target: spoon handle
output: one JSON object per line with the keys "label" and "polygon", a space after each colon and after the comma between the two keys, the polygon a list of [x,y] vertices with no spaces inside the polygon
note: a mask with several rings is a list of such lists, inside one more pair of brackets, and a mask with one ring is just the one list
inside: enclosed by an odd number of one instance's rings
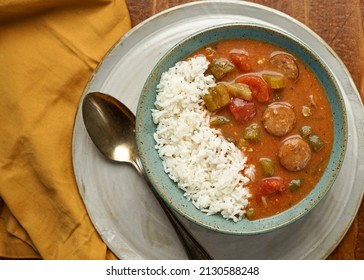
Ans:
{"label": "spoon handle", "polygon": [[146,175],[139,158],[137,158],[135,162],[135,167],[139,172],[145,179],[150,189],[157,199],[168,218],[176,232],[190,260],[214,260],[209,254],[197,240],[193,236],[188,230],[180,221],[165,202],[159,195],[154,188]]}

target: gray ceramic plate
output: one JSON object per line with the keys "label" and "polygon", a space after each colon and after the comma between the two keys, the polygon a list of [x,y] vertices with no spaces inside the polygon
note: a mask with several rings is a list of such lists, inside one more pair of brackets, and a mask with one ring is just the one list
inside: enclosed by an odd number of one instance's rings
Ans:
{"label": "gray ceramic plate", "polygon": [[[356,214],[362,198],[364,189],[364,162],[359,160],[364,157],[364,110],[359,95],[349,74],[342,62],[323,40],[299,22],[282,13],[254,4],[241,1],[205,1],[195,2],[168,10],[151,18],[134,28],[120,40],[108,54],[93,75],[84,93],[98,91],[109,93],[125,103],[135,113],[140,94],[147,77],[157,62],[176,42],[201,29],[212,25],[238,21],[262,23],[281,29],[298,37],[313,48],[327,63],[338,80],[340,89],[345,93],[344,100],[348,113],[348,147],[341,171],[333,187],[323,201],[310,213],[300,220],[284,228],[273,232],[255,236],[241,236],[227,235],[207,230],[183,219],[183,221],[216,259],[324,259],[338,244],[351,224]],[[75,121],[73,140],[73,158],[74,170],[79,190],[95,227],[104,241],[118,257],[126,259],[182,259],[186,258],[178,239],[162,211],[143,181],[132,167],[109,162],[98,152],[87,135],[79,108]]]}

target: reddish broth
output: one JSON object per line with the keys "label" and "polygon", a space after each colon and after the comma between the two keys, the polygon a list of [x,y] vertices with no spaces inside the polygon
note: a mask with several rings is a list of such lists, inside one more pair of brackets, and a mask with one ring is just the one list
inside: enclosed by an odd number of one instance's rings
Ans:
{"label": "reddish broth", "polygon": [[[255,180],[248,185],[252,193],[248,209],[253,211],[253,215],[248,216],[249,219],[260,219],[277,214],[289,208],[307,196],[319,181],[327,166],[331,152],[333,140],[333,124],[331,108],[323,87],[311,70],[299,59],[294,58],[299,70],[299,77],[295,79],[284,76],[284,88],[269,91],[271,95],[268,102],[260,102],[253,100],[256,107],[256,115],[251,119],[240,123],[234,119],[228,105],[210,114],[224,116],[232,120],[225,124],[212,126],[221,130],[223,135],[243,150],[248,159],[248,164],[254,164],[256,169],[255,174]],[[248,64],[239,69],[232,70],[216,82],[228,82],[232,81],[242,74],[248,74],[261,76],[264,71],[282,72],[269,61],[272,53],[286,51],[272,44],[248,39],[239,40],[224,40],[207,46],[192,55],[204,55],[211,61],[217,58],[226,58],[231,61],[230,51],[235,50],[242,50],[247,56]],[[293,135],[300,135],[301,126],[310,126],[313,132],[321,138],[325,144],[319,152],[312,152],[311,159],[306,167],[299,171],[289,171],[280,164],[278,157],[278,151],[283,139]],[[266,131],[262,124],[262,117],[264,110],[273,102],[286,102],[292,106],[296,116],[296,122],[292,130],[286,135],[281,137],[273,136]],[[284,189],[269,195],[262,196],[258,194],[261,182],[266,177],[259,161],[262,158],[270,158],[274,164],[274,174],[267,177],[280,177],[284,183]],[[241,138],[244,128],[256,122],[259,126],[260,142],[249,141],[246,146],[240,147],[238,143]],[[290,191],[289,184],[294,179],[300,179],[303,183],[294,191]],[[310,109],[311,116],[304,116],[301,109],[305,107]]]}

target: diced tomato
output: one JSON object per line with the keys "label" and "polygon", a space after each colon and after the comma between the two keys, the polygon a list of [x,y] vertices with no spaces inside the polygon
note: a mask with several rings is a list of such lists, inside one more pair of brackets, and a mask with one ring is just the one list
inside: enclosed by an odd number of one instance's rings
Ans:
{"label": "diced tomato", "polygon": [[230,103],[229,105],[229,109],[236,121],[241,122],[245,122],[253,118],[256,114],[256,107],[254,103],[252,102],[246,101],[242,99],[238,98],[233,98]]}
{"label": "diced tomato", "polygon": [[270,178],[265,178],[261,180],[260,184],[256,193],[257,198],[260,198],[264,196],[268,196],[271,195],[285,191],[286,187],[286,185],[284,181],[281,177],[268,177]]}
{"label": "diced tomato", "polygon": [[264,103],[269,101],[271,93],[270,94],[270,89],[267,83],[264,79],[259,76],[253,75],[245,75],[238,77],[235,82],[240,83],[242,83],[248,85],[252,92],[253,98],[259,102]]}
{"label": "diced tomato", "polygon": [[247,72],[251,71],[251,66],[249,60],[249,56],[243,53],[236,52],[232,52],[231,54],[230,52],[230,57],[235,66],[241,71],[243,72]]}

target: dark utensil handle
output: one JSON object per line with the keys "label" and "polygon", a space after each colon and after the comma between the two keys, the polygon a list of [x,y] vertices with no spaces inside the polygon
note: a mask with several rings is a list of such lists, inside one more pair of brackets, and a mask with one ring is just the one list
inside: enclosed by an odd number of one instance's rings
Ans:
{"label": "dark utensil handle", "polygon": [[189,231],[176,216],[174,213],[166,203],[160,196],[152,185],[150,181],[146,175],[139,158],[138,158],[135,163],[137,170],[142,174],[146,181],[149,187],[155,196],[171,223],[177,234],[177,235],[181,242],[190,260],[214,260],[209,254],[203,247],[193,236]]}

